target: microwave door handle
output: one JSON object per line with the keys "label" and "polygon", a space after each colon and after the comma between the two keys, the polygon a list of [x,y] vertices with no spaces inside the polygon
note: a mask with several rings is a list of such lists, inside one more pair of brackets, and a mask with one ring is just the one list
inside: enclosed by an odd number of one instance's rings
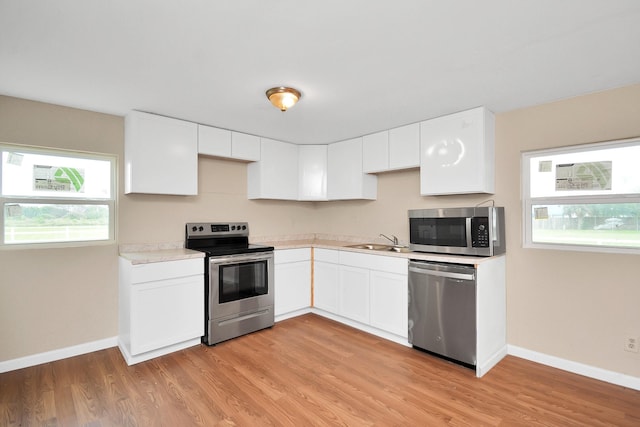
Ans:
{"label": "microwave door handle", "polygon": [[473,238],[472,237],[471,229],[472,217],[467,216],[465,222],[466,235],[467,245],[468,250],[473,248],[472,243]]}

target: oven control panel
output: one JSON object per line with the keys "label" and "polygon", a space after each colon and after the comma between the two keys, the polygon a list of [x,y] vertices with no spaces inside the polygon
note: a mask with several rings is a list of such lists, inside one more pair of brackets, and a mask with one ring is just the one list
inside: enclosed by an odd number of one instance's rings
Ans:
{"label": "oven control panel", "polygon": [[186,223],[186,237],[189,238],[197,237],[234,236],[249,236],[249,227],[247,222],[232,222],[230,223]]}

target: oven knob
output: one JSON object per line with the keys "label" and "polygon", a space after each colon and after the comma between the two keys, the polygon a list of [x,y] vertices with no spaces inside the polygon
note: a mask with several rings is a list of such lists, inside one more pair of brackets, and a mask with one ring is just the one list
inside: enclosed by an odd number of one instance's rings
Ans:
{"label": "oven knob", "polygon": [[200,230],[202,232],[204,229],[203,225],[202,227],[201,225],[199,228],[199,232]]}
{"label": "oven knob", "polygon": [[235,230],[236,228],[235,224],[234,226],[233,224],[231,227],[231,230]]}
{"label": "oven knob", "polygon": [[242,228],[244,230],[246,230],[247,226],[246,228],[246,225],[243,225]]}
{"label": "oven knob", "polygon": [[192,229],[193,232],[197,231],[197,227],[195,226],[193,226]]}

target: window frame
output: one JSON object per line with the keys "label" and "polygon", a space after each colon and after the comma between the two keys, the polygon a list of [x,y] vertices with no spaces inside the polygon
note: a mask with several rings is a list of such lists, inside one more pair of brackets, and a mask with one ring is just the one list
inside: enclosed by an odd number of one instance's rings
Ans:
{"label": "window frame", "polygon": [[[2,152],[11,151],[40,155],[104,161],[109,161],[110,198],[82,197],[69,197],[59,196],[55,197],[45,196],[17,196],[13,195],[5,196],[2,192],[2,175],[4,164],[0,161],[0,250],[27,249],[40,249],[96,246],[113,245],[116,241],[117,201],[118,188],[117,183],[118,158],[115,154],[95,153],[78,150],[44,147],[0,142],[0,159]],[[5,243],[5,208],[6,203],[29,204],[64,205],[107,205],[109,212],[108,238],[97,240],[77,240],[18,243]]]}
{"label": "window frame", "polygon": [[535,197],[531,197],[531,159],[547,155],[551,156],[563,154],[579,153],[610,148],[620,148],[632,146],[640,146],[640,138],[628,138],[630,139],[617,140],[527,151],[521,152],[521,194],[523,227],[522,228],[522,246],[526,249],[537,249],[626,254],[640,254],[640,248],[616,246],[592,245],[584,245],[565,243],[533,242],[533,205],[560,205],[611,204],[640,203],[640,193],[597,194]]}

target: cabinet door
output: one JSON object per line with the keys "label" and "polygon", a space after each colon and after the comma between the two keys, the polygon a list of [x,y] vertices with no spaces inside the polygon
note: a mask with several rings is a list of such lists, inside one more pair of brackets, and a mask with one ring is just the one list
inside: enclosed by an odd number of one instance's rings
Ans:
{"label": "cabinet door", "polygon": [[328,200],[361,199],[375,199],[377,195],[377,177],[370,175],[364,173],[362,167],[362,137],[349,140],[343,141],[328,145]]}
{"label": "cabinet door", "polygon": [[259,137],[252,135],[245,134],[237,132],[231,132],[232,148],[231,157],[237,159],[253,161],[259,161],[261,158],[261,142]]}
{"label": "cabinet door", "polygon": [[135,355],[202,336],[204,332],[204,274],[186,277],[131,285],[130,315],[131,319],[131,354]]}
{"label": "cabinet door", "polygon": [[197,195],[198,137],[197,124],[166,117],[135,111],[128,114],[125,120],[125,193],[137,193],[187,195]]}
{"label": "cabinet door", "polygon": [[369,325],[369,270],[361,268],[345,266],[340,266],[340,296],[339,300],[340,306],[340,315],[350,319],[364,323]]}
{"label": "cabinet door", "polygon": [[231,145],[231,131],[203,125],[198,125],[198,150],[199,154],[230,158],[232,154]]}
{"label": "cabinet door", "polygon": [[370,290],[371,306],[370,321],[372,326],[400,336],[406,338],[408,337],[408,280],[407,275],[396,274],[377,271],[370,271]]}
{"label": "cabinet door", "polygon": [[299,181],[298,196],[298,200],[313,201],[320,201],[327,200],[327,145],[300,145],[298,148],[298,166],[299,170],[298,177]]}
{"label": "cabinet door", "polygon": [[426,121],[421,123],[420,168],[422,195],[435,195],[469,193],[492,193],[494,188],[494,119],[492,113],[482,107]]}
{"label": "cabinet door", "polygon": [[274,292],[275,299],[274,312],[276,316],[282,314],[309,307],[311,303],[310,266],[310,261],[299,262],[280,264],[276,264],[274,268],[275,287]]}
{"label": "cabinet door", "polygon": [[266,199],[297,200],[298,194],[298,145],[262,138],[261,143],[261,156],[260,161],[251,163],[247,166],[248,182],[248,199]]}
{"label": "cabinet door", "polygon": [[389,169],[393,170],[419,167],[420,163],[420,123],[411,124],[389,130]]}
{"label": "cabinet door", "polygon": [[314,307],[321,309],[334,314],[339,314],[339,286],[340,282],[339,266],[336,264],[314,261],[314,279],[313,283],[314,301]]}
{"label": "cabinet door", "polygon": [[362,137],[363,139],[363,171],[366,173],[370,173],[387,171],[389,168],[389,131],[384,131]]}

